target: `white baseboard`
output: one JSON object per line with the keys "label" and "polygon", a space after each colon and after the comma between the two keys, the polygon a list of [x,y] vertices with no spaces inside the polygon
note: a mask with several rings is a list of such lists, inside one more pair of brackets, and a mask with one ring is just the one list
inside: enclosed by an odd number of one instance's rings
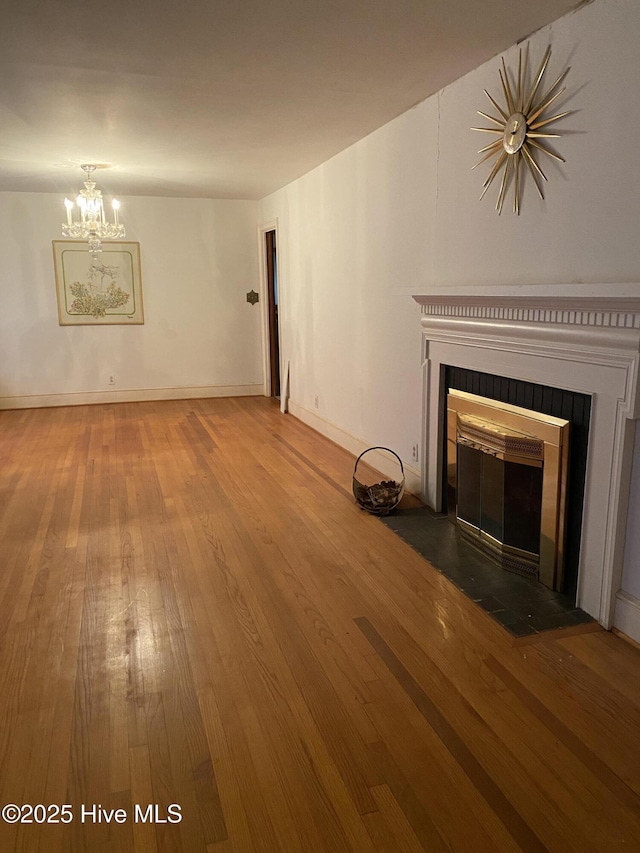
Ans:
{"label": "white baseboard", "polygon": [[[364,451],[375,445],[353,435],[290,399],[287,404],[289,413],[351,453],[357,457]],[[386,453],[379,451],[372,451],[367,458],[367,463],[389,478],[397,478],[399,471],[397,462]],[[416,495],[420,494],[421,485],[420,472],[406,464],[403,459],[406,490]]]}
{"label": "white baseboard", "polygon": [[627,636],[640,644],[640,599],[637,598],[623,591],[618,591],[616,598],[614,617],[613,623],[615,627]]}
{"label": "white baseboard", "polygon": [[185,386],[145,389],[123,389],[89,392],[0,397],[0,410],[84,405],[125,402],[135,402],[161,400],[188,399],[241,396],[261,396],[265,393],[263,384],[250,384],[252,385],[206,386]]}

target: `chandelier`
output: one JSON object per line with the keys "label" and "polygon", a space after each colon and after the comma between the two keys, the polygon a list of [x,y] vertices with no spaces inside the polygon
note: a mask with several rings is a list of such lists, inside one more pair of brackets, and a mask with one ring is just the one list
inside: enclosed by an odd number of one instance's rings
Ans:
{"label": "chandelier", "polygon": [[111,202],[113,210],[114,222],[107,222],[105,215],[102,194],[92,179],[92,175],[96,168],[96,165],[81,165],[82,170],[86,173],[84,188],[79,191],[76,201],[79,211],[79,219],[74,221],[72,217],[74,202],[66,198],[64,202],[67,213],[67,222],[62,225],[62,236],[88,241],[88,248],[95,260],[102,249],[101,240],[116,239],[125,237],[125,227],[119,222],[118,213],[121,204],[115,197]]}

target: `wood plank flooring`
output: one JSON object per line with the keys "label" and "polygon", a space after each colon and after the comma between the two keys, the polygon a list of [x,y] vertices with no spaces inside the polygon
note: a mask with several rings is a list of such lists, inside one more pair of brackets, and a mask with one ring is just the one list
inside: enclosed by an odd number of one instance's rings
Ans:
{"label": "wood plank flooring", "polygon": [[520,645],[379,521],[357,508],[350,493],[354,459],[263,398],[144,403],[0,412],[0,804],[67,806],[55,823],[42,823],[43,811],[21,812],[31,823],[0,822],[0,851],[194,853],[348,853],[543,851],[581,853],[640,850],[640,650],[604,631],[555,633]]}

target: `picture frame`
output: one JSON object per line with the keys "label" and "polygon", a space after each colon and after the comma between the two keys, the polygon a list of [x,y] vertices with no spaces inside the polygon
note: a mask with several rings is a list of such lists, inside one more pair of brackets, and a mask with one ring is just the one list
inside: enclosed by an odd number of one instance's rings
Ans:
{"label": "picture frame", "polygon": [[138,242],[108,241],[102,242],[102,250],[95,259],[89,251],[87,241],[52,240],[59,325],[95,325],[116,324],[127,325],[144,323],[140,258],[140,246]]}

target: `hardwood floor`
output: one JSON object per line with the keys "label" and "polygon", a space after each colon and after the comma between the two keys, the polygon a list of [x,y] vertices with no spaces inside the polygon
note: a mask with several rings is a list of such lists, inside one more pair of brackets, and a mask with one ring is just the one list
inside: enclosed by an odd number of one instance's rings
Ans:
{"label": "hardwood floor", "polygon": [[[456,851],[638,851],[640,841],[640,650],[603,631],[556,633],[519,644],[374,517],[359,510],[350,494],[353,458],[262,398],[128,404],[0,412],[0,804],[71,806],[53,817],[71,822],[41,823],[43,810],[33,810],[31,823],[0,822],[0,851],[145,851],[173,851],[218,853]],[[148,804],[157,805],[157,823],[142,822]]]}

